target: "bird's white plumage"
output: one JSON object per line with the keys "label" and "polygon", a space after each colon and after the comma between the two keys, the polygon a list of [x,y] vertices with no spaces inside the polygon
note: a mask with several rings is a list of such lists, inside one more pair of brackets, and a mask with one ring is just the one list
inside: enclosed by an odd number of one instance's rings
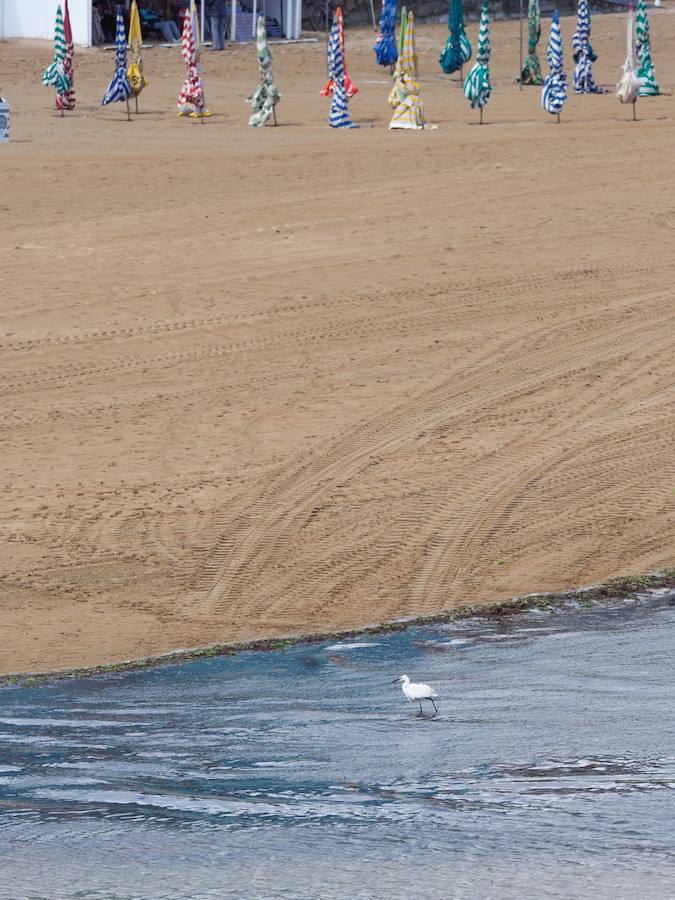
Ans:
{"label": "bird's white plumage", "polygon": [[438,696],[434,690],[428,684],[411,682],[407,675],[404,675],[399,678],[402,684],[402,690],[405,696],[410,702],[415,701],[434,698]]}

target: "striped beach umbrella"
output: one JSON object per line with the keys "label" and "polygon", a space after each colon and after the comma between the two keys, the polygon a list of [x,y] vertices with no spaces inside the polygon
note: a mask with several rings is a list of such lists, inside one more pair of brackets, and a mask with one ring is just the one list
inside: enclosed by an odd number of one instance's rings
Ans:
{"label": "striped beach umbrella", "polygon": [[130,119],[128,101],[132,91],[127,74],[127,38],[121,4],[116,6],[116,35],[115,72],[111,81],[101,102],[103,106],[117,102],[127,102],[127,118]]}
{"label": "striped beach umbrella", "polygon": [[549,113],[557,116],[559,122],[559,117],[567,98],[568,83],[563,66],[563,48],[560,25],[559,11],[555,10],[552,21],[547,52],[547,60],[549,67],[549,74],[544,81],[542,90],[541,101],[542,107]]}
{"label": "striped beach umbrella", "polygon": [[638,0],[636,26],[636,52],[639,63],[638,74],[642,81],[639,93],[640,97],[649,96],[655,96],[661,94],[655,75],[654,66],[651,58],[650,29],[645,0]]}
{"label": "striped beach umbrella", "polygon": [[449,35],[444,49],[438,58],[442,71],[449,74],[462,69],[464,65],[470,60],[472,53],[471,45],[465,32],[462,0],[450,0],[448,19]]}
{"label": "striped beach umbrella", "polygon": [[130,16],[128,42],[131,55],[131,62],[127,70],[127,74],[136,105],[136,111],[138,114],[138,97],[143,89],[148,85],[143,72],[142,49],[142,33],[139,13],[136,0],[132,0]]}
{"label": "striped beach umbrella", "polygon": [[639,94],[642,82],[638,74],[638,68],[635,50],[633,13],[632,4],[630,4],[627,19],[627,55],[623,67],[623,74],[616,88],[616,95],[621,102],[633,104],[633,119],[636,119],[635,107]]}
{"label": "striped beach umbrella", "polygon": [[480,110],[480,123],[483,123],[483,109],[490,99],[492,89],[490,81],[489,61],[490,54],[489,19],[488,13],[487,0],[483,0],[482,4],[476,56],[476,61],[465,79],[463,89],[465,97],[469,100],[472,108]]}
{"label": "striped beach umbrella", "polygon": [[71,80],[66,69],[66,62],[68,51],[62,7],[58,5],[56,13],[55,33],[54,42],[54,57],[53,61],[43,74],[42,82],[46,86],[54,87],[56,91],[56,108],[63,111],[63,100],[59,101],[59,97],[63,98],[68,96],[72,86]]}
{"label": "striped beach umbrella", "polygon": [[281,97],[280,93],[274,83],[272,72],[272,56],[269,48],[264,15],[258,17],[256,36],[256,50],[260,73],[260,82],[257,89],[247,98],[253,109],[253,113],[249,120],[249,125],[256,127],[265,125],[271,116],[275,117],[273,122],[276,126],[276,118],[275,107]]}
{"label": "striped beach umbrella", "polygon": [[591,19],[587,0],[578,0],[577,15],[577,27],[573,35],[573,52],[575,67],[573,74],[573,92],[578,94],[589,93],[606,93],[605,89],[597,86],[593,79],[592,64],[597,60],[597,56],[594,52],[590,43]]}
{"label": "striped beach umbrella", "polygon": [[196,8],[193,0],[192,7],[184,16],[181,44],[181,54],[186,66],[186,78],[181,89],[177,103],[180,115],[203,119],[210,115],[206,107],[197,47],[195,39],[196,25]]}
{"label": "striped beach umbrella", "polygon": [[68,91],[64,94],[57,93],[56,98],[56,107],[60,110],[63,115],[64,110],[71,111],[75,109],[76,101],[76,97],[74,83],[74,45],[71,26],[68,0],[65,0],[64,15],[64,34],[66,46],[66,53],[64,61],[64,71],[69,80],[70,84]]}
{"label": "striped beach umbrella", "polygon": [[397,0],[382,0],[382,10],[379,22],[380,30],[374,49],[377,63],[383,66],[394,66],[398,58],[398,52],[395,37],[395,26],[397,7]]}
{"label": "striped beach umbrella", "polygon": [[333,16],[333,22],[328,44],[328,62],[329,74],[333,85],[331,105],[329,113],[329,125],[333,128],[358,128],[356,124],[350,120],[348,108],[348,98],[345,87],[345,74],[344,70],[342,44],[340,37],[338,10]]}
{"label": "striped beach umbrella", "polygon": [[406,29],[407,29],[407,11],[405,6],[403,6],[401,12],[398,43],[397,50],[397,60],[392,74],[393,78],[394,84],[387,100],[391,106],[395,106],[396,102],[396,82],[401,78],[402,64],[402,58],[404,50]]}
{"label": "striped beach umbrella", "polygon": [[521,84],[539,85],[543,84],[543,80],[540,61],[536,50],[541,34],[540,11],[540,0],[529,0],[528,7],[528,51],[520,77]]}
{"label": "striped beach umbrella", "polygon": [[416,130],[423,129],[428,126],[424,115],[422,103],[419,93],[420,88],[418,77],[414,30],[414,16],[412,12],[408,12],[402,44],[402,49],[399,54],[394,87],[389,97],[389,101],[394,110],[389,126],[390,129],[411,129]]}
{"label": "striped beach umbrella", "polygon": [[[353,83],[347,71],[346,65],[345,48],[345,42],[343,20],[343,11],[341,6],[338,6],[335,13],[338,23],[338,29],[342,58],[342,62],[344,74],[345,93],[347,98],[354,96],[360,90]],[[329,81],[320,92],[320,96],[332,97],[334,89],[334,82],[332,77],[329,77]]]}

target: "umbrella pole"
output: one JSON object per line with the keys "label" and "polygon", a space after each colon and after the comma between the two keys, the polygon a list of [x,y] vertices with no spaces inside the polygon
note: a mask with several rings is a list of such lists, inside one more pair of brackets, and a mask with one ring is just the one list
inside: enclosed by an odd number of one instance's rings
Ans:
{"label": "umbrella pole", "polygon": [[377,32],[378,30],[376,23],[374,4],[373,0],[370,0],[370,6],[372,22],[374,31]]}
{"label": "umbrella pole", "polygon": [[520,0],[519,5],[519,74],[518,78],[519,84],[519,90],[522,90],[523,55],[523,0]]}
{"label": "umbrella pole", "polygon": [[273,107],[272,113],[273,111],[273,119],[274,125],[276,128],[277,124],[276,111],[274,107]]}
{"label": "umbrella pole", "polygon": [[127,121],[131,121],[129,101],[127,97],[126,101],[127,117]]}
{"label": "umbrella pole", "polygon": [[560,124],[560,113],[558,113],[556,114],[557,118],[557,124]]}
{"label": "umbrella pole", "polygon": [[483,123],[483,107],[480,107],[480,119],[479,124],[482,125]]}
{"label": "umbrella pole", "polygon": [[135,97],[135,111],[137,115],[139,114],[138,99],[138,94],[136,94]]}
{"label": "umbrella pole", "polygon": [[634,101],[632,105],[633,115],[633,121],[637,121],[636,112],[636,101]]}

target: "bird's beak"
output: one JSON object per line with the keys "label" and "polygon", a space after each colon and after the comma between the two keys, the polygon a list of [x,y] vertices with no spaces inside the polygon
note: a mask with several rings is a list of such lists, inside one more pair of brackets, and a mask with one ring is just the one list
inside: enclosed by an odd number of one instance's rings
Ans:
{"label": "bird's beak", "polygon": [[396,679],[389,683],[394,684],[400,681],[400,678],[396,678]]}

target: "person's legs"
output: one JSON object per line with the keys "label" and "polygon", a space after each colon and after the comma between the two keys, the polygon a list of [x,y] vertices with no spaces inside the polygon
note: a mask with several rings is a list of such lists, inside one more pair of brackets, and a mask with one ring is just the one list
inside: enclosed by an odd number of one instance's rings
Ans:
{"label": "person's legs", "polygon": [[168,22],[164,21],[158,21],[153,24],[157,31],[161,34],[163,39],[165,43],[170,43],[174,42],[174,38],[170,27]]}
{"label": "person's legs", "polygon": [[211,16],[211,25],[212,47],[213,50],[224,50],[225,20],[225,16]]}

